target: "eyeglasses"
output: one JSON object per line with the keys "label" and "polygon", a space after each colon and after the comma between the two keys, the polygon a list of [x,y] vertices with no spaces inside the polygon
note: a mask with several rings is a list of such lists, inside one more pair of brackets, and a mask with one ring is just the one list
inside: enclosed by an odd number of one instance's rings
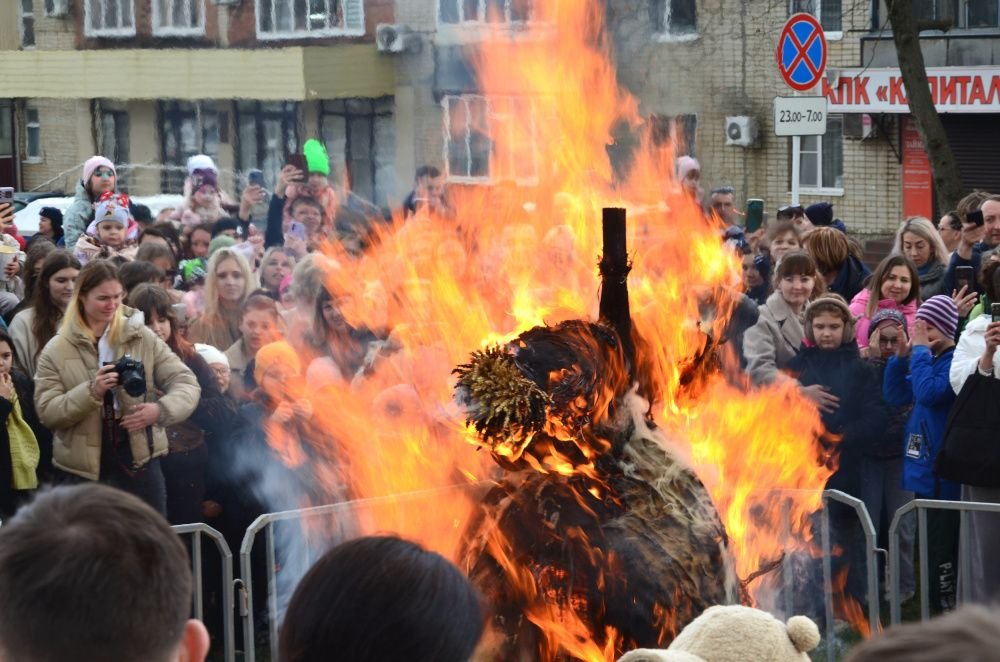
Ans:
{"label": "eyeglasses", "polygon": [[777,211],[777,219],[793,219],[799,216],[804,216],[805,212],[803,207],[799,205],[790,205],[779,208]]}
{"label": "eyeglasses", "polygon": [[105,169],[99,169],[94,172],[94,176],[104,179],[107,178],[111,178],[115,176],[115,173],[109,170]]}

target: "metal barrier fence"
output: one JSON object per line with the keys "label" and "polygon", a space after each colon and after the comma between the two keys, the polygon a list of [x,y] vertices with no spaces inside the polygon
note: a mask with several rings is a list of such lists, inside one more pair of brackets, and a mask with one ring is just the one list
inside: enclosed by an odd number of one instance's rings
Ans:
{"label": "metal barrier fence", "polygon": [[222,534],[215,529],[203,523],[176,525],[171,528],[180,536],[191,535],[191,553],[192,571],[194,580],[193,615],[199,620],[204,620],[204,581],[202,563],[202,536],[208,537],[215,545],[221,558],[222,571],[221,576],[221,592],[224,616],[223,620],[224,656],[225,662],[235,662],[235,632],[233,591],[234,587],[233,560],[231,551]]}
{"label": "metal barrier fence", "polygon": [[916,499],[901,507],[896,513],[889,529],[889,559],[887,570],[889,581],[890,621],[893,626],[901,622],[900,565],[900,530],[904,518],[915,510],[917,519],[917,537],[920,584],[920,608],[921,620],[927,620],[931,617],[930,610],[930,571],[928,553],[927,510],[956,511],[960,512],[959,545],[957,564],[960,575],[958,585],[957,598],[960,605],[963,601],[963,592],[966,596],[971,583],[968,558],[964,558],[970,548],[968,541],[968,513],[973,512],[985,512],[1000,513],[1000,504],[994,503],[947,501]]}

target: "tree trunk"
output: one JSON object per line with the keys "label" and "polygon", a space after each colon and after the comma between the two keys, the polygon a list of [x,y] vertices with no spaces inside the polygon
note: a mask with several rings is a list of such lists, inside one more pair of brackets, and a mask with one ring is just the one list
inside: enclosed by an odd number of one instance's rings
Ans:
{"label": "tree trunk", "polygon": [[916,25],[913,17],[911,0],[886,0],[901,74],[907,93],[909,107],[930,162],[940,208],[944,211],[956,208],[958,202],[965,194],[957,164],[942,123],[934,105],[927,77],[926,69]]}

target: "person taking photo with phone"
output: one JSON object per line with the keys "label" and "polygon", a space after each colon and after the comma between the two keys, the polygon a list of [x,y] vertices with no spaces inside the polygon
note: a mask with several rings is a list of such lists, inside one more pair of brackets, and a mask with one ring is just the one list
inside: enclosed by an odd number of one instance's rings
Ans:
{"label": "person taking photo with phone", "polygon": [[83,266],[58,335],[45,346],[37,362],[35,402],[40,422],[53,432],[53,462],[57,482],[101,481],[138,496],[162,514],[166,515],[166,488],[159,458],[167,453],[168,443],[164,428],[186,420],[196,408],[202,391],[192,371],[145,324],[142,314],[121,304],[125,293],[113,263],[98,259]]}
{"label": "person taking photo with phone", "polygon": [[[974,273],[979,274],[981,267],[983,253],[1000,246],[1000,196],[992,195],[979,190],[965,197],[958,205],[958,212],[962,220],[962,229],[959,242],[946,271],[942,292],[953,296],[957,294],[961,287],[957,274],[959,267],[971,267]],[[981,293],[981,288],[973,283],[973,287]]]}

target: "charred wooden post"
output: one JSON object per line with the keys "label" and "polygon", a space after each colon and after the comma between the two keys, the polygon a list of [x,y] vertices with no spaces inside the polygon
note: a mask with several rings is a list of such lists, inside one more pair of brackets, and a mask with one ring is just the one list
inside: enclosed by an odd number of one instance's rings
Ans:
{"label": "charred wooden post", "polygon": [[599,310],[601,319],[611,325],[618,333],[630,371],[635,364],[635,349],[632,340],[632,326],[628,293],[627,278],[632,266],[628,259],[626,230],[627,226],[626,210],[622,208],[604,208],[602,213],[603,255],[599,264],[602,281],[600,304]]}

